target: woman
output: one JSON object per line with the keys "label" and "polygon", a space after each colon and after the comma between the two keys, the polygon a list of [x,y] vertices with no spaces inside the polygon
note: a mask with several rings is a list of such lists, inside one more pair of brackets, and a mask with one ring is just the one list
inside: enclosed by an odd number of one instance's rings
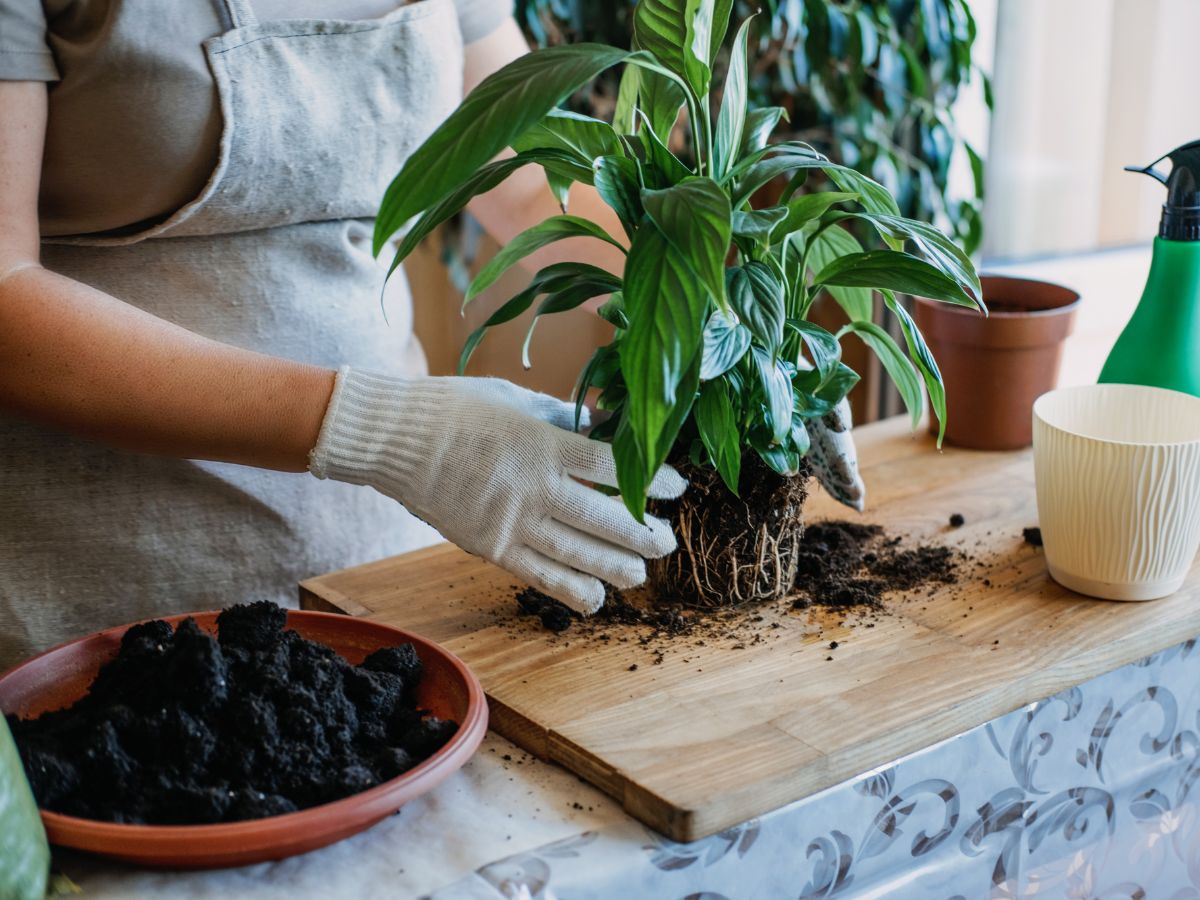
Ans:
{"label": "woman", "polygon": [[[476,82],[527,50],[507,3],[496,0],[422,0],[396,8],[396,0],[196,0],[182,5],[139,0],[0,0],[0,416],[0,561],[0,668],[64,638],[128,620],[264,597],[290,603],[297,579],[417,547],[441,534],[587,613],[600,607],[604,581],[628,587],[644,579],[644,559],[673,550],[675,540],[665,522],[636,523],[620,504],[575,480],[615,483],[610,449],[572,433],[570,407],[499,380],[426,378],[403,278],[393,278],[385,298],[392,326],[383,328],[377,304],[384,272],[370,253],[371,220],[389,177]],[[502,242],[557,209],[540,173],[528,170],[472,205],[473,213]],[[564,242],[531,260],[536,266],[585,254],[597,264],[617,266],[616,251]],[[580,190],[574,208],[620,232],[615,218],[592,192]],[[654,496],[676,496],[686,485],[666,468],[653,483]]]}

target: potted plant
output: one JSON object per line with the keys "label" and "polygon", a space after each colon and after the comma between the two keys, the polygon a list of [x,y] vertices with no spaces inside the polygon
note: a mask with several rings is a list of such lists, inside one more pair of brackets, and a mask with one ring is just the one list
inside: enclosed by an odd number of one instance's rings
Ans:
{"label": "potted plant", "polygon": [[[651,568],[652,588],[679,601],[708,605],[784,596],[793,586],[811,423],[829,415],[860,377],[841,361],[840,339],[854,334],[874,351],[899,389],[916,427],[923,413],[926,389],[939,422],[946,412],[941,375],[920,333],[893,293],[902,291],[982,311],[980,281],[964,252],[933,226],[900,216],[893,196],[877,182],[797,141],[768,142],[784,111],[776,107],[748,112],[748,19],[737,31],[718,111],[709,111],[713,60],[729,24],[731,0],[641,0],[634,12],[634,50],[585,43],[531,52],[486,79],[407,161],[385,194],[375,229],[375,253],[414,216],[420,215],[398,244],[393,269],[437,226],[521,166],[540,164],[565,211],[515,237],[476,277],[467,294],[468,303],[507,269],[542,246],[567,237],[588,236],[628,248],[622,275],[581,263],[559,263],[537,271],[528,287],[499,308],[465,343],[463,365],[488,329],[515,318],[540,300],[536,316],[572,310],[594,297],[609,295],[599,312],[615,329],[613,341],[597,350],[581,374],[575,395],[580,408],[589,389],[600,389],[598,406],[611,414],[590,436],[612,443],[623,502],[641,520],[650,476],[668,459],[680,466],[693,485],[667,512],[676,525],[681,548],[667,562]],[[624,65],[613,123],[557,109],[561,102],[600,73]],[[566,212],[567,188],[575,181],[589,183],[618,215],[625,239]],[[835,335],[807,320],[815,300],[826,290],[846,312],[850,322]],[[871,320],[875,290],[901,322],[907,352]],[[692,164],[684,163],[666,144],[682,109],[686,112]],[[787,180],[774,206],[755,209],[749,199],[777,178]],[[863,221],[880,236],[880,247],[866,250],[843,225]],[[801,193],[806,176],[821,171],[837,190]]]}

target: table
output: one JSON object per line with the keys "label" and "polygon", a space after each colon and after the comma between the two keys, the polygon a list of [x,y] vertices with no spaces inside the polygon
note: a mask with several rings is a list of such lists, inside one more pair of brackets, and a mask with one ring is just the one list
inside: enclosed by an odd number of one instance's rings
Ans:
{"label": "table", "polygon": [[[1044,896],[1130,896],[1135,884],[1149,897],[1195,896],[1200,890],[1200,812],[1195,785],[1200,776],[1200,651],[1191,635],[1178,635],[1180,643],[1135,663],[1025,706],[949,740],[693,845],[672,844],[627,817],[609,800],[560,769],[533,761],[503,740],[490,735],[480,754],[444,787],[363,835],[294,860],[214,873],[154,873],[59,853],[59,866],[93,897],[398,897],[428,895],[435,898],[562,897],[825,897],[1008,897],[1037,892]],[[1077,336],[1067,348],[1065,381],[1084,381],[1120,322],[1147,254],[1140,250],[1021,267],[1025,273],[1084,286],[1085,303]]]}

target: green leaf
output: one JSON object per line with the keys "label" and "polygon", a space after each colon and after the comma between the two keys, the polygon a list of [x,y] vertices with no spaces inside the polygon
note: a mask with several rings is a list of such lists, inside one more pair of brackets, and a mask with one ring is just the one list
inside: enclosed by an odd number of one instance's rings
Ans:
{"label": "green leaf", "polygon": [[654,186],[664,188],[670,187],[692,176],[692,171],[673,154],[652,129],[644,127],[640,132],[637,139],[644,148],[648,164],[654,176],[653,181]]}
{"label": "green leaf", "polygon": [[635,114],[638,105],[643,69],[635,66],[626,65],[620,78],[616,103],[613,114],[612,126],[617,133],[625,135],[634,133],[637,125]]}
{"label": "green leaf", "polygon": [[770,237],[772,243],[779,242],[787,235],[795,232],[811,221],[820,218],[833,206],[840,203],[858,200],[858,195],[854,193],[827,191],[798,196],[790,200],[784,208],[786,213],[772,230]]}
{"label": "green leaf", "polygon": [[686,81],[696,96],[702,96],[707,93],[711,72],[709,60],[713,27],[714,0],[639,0],[634,12],[634,39],[638,49],[650,51],[665,67]]}
{"label": "green leaf", "polygon": [[738,208],[758,189],[781,175],[807,170],[817,169],[823,171],[843,192],[859,194],[859,203],[868,211],[899,216],[897,204],[889,191],[879,183],[851,168],[833,163],[806,145],[789,143],[771,145],[761,152],[772,154],[746,167],[753,156],[741,161],[731,170],[730,175],[737,178],[733,205]]}
{"label": "green leaf", "polygon": [[928,262],[905,252],[886,250],[877,250],[847,255],[835,260],[818,273],[815,284],[886,289],[944,301],[957,305],[977,308],[975,299],[965,292],[959,282]]}
{"label": "green leaf", "polygon": [[559,150],[533,150],[491,163],[472,174],[448,195],[424,212],[408,231],[399,245],[389,271],[394,271],[401,263],[435,228],[460,211],[473,197],[491,190],[517,169],[531,163],[553,161],[573,166],[568,155]]}
{"label": "green leaf", "polygon": [[846,213],[845,216],[860,219],[871,223],[885,239],[890,239],[894,249],[903,249],[905,241],[911,241],[925,258],[945,274],[960,284],[970,288],[975,296],[980,300],[979,308],[983,309],[982,300],[982,288],[974,266],[969,257],[953,241],[932,225],[907,218],[876,213]]}
{"label": "green leaf", "polygon": [[716,0],[713,10],[712,19],[711,38],[707,58],[710,64],[716,59],[728,30],[730,20],[734,5],[734,0]]}
{"label": "green leaf", "polygon": [[[665,459],[665,451],[658,451],[667,436],[673,442],[675,435],[667,435],[667,425],[674,417],[678,389],[691,369],[698,374],[704,316],[708,304],[705,289],[685,255],[656,226],[642,227],[634,237],[625,268],[625,306],[630,325],[620,344],[620,361],[629,396],[625,414],[647,469],[642,474],[648,481]],[[676,239],[684,246],[701,246],[705,227],[698,216],[681,223],[672,221]],[[627,504],[642,498],[626,496]],[[621,487],[624,494],[628,483],[622,480]]]}
{"label": "green leaf", "polygon": [[620,290],[610,295],[607,301],[597,309],[597,314],[603,319],[619,329],[627,329],[629,323],[624,307],[623,294]]}
{"label": "green leaf", "polygon": [[604,241],[624,251],[623,247],[600,227],[588,220],[573,216],[565,215],[549,218],[517,235],[504,246],[478,273],[469,287],[464,300],[464,307],[483,291],[489,287],[514,264],[539,249],[557,241],[574,237],[593,237]]}
{"label": "green leaf", "polygon": [[946,396],[943,380],[935,359],[915,323],[906,309],[901,306],[892,291],[883,292],[885,306],[893,312],[899,322],[907,347],[909,355],[921,374],[930,400],[931,410],[939,421],[938,444],[940,449],[946,426]]}
{"label": "green leaf", "polygon": [[543,316],[572,310],[594,297],[609,293],[619,287],[620,281],[614,275],[607,278],[581,278],[556,291],[549,293],[539,306],[529,325],[522,347],[522,365],[527,369],[531,368],[530,349],[532,338],[537,325]]}
{"label": "green leaf", "polygon": [[724,88],[717,124],[713,150],[713,176],[721,180],[732,166],[740,151],[745,123],[749,74],[748,70],[747,49],[749,30],[753,17],[749,17],[741,25],[735,38]]}
{"label": "green leaf", "polygon": [[698,431],[710,458],[730,491],[737,497],[741,458],[741,440],[727,386],[723,380],[707,381],[701,388],[693,413]]}
{"label": "green leaf", "polygon": [[647,215],[678,254],[682,263],[694,272],[717,305],[723,305],[725,283],[724,264],[731,236],[731,212],[728,196],[712,179],[700,177],[689,177],[678,184],[662,190],[644,190],[640,196]]}
{"label": "green leaf", "polygon": [[805,320],[788,319],[785,326],[796,333],[807,347],[814,366],[820,377],[822,383],[830,377],[841,358],[841,348],[835,336],[823,328]]}
{"label": "green leaf", "polygon": [[519,152],[536,149],[553,149],[562,151],[570,155],[590,172],[595,158],[603,156],[622,156],[624,152],[618,135],[612,125],[600,120],[564,110],[554,109],[549,112],[543,120],[526,131],[511,143],[513,150]]}
{"label": "green leaf", "polygon": [[741,267],[731,267],[727,273],[727,290],[730,304],[745,325],[773,359],[782,344],[785,313],[784,306],[783,285],[774,273],[763,263],[752,261]]}
{"label": "green leaf", "polygon": [[751,350],[765,398],[769,425],[772,431],[772,438],[775,443],[782,442],[787,435],[791,426],[794,403],[793,391],[790,377],[777,360],[773,360],[769,353],[756,346],[752,346]]}
{"label": "green leaf", "polygon": [[854,333],[866,343],[878,357],[896,386],[910,414],[913,429],[918,427],[923,413],[925,396],[920,378],[914,367],[889,334],[876,324],[869,322],[851,322],[839,334]]}
{"label": "green leaf", "polygon": [[621,415],[612,439],[612,446],[618,483],[622,499],[626,507],[639,523],[644,523],[646,493],[652,479],[643,449],[635,435],[629,414]]}
{"label": "green leaf", "polygon": [[735,210],[732,214],[732,233],[737,236],[747,238],[764,245],[769,243],[773,232],[776,228],[788,215],[788,210],[783,207],[771,207],[764,209],[746,212]]}
{"label": "green leaf", "polygon": [[620,84],[614,118],[614,129],[623,134],[634,134],[640,124],[636,112],[639,108],[648,120],[652,130],[664,144],[669,143],[671,132],[687,99],[685,91],[681,85],[657,71],[634,64],[626,65]]}
{"label": "green leaf", "polygon": [[439,201],[580,87],[611,66],[630,57],[630,52],[597,44],[576,44],[553,47],[519,57],[485,79],[408,159],[386,191],[375,223],[374,252],[378,254],[388,239],[414,215]]}
{"label": "green leaf", "polygon": [[739,157],[746,156],[766,147],[771,135],[781,119],[787,119],[787,113],[783,107],[774,106],[750,110],[747,114],[743,134]]}
{"label": "green leaf", "polygon": [[[807,265],[814,273],[821,272],[839,258],[852,254],[861,253],[862,249],[856,238],[843,228],[834,225],[823,230],[808,246]],[[873,301],[872,292],[869,288],[825,286],[830,293],[852,321],[870,321],[873,317]]]}
{"label": "green leaf", "polygon": [[600,371],[615,360],[617,353],[615,344],[610,344],[599,348],[595,351],[581,373],[575,389],[575,418],[574,429],[577,433],[580,429],[583,410],[588,392],[595,383]]}
{"label": "green leaf", "polygon": [[717,309],[711,315],[703,333],[702,362],[700,376],[701,380],[710,380],[724,374],[741,360],[751,345],[751,332],[733,316],[722,309]]}
{"label": "green leaf", "polygon": [[594,184],[602,199],[617,213],[628,236],[632,238],[644,214],[641,201],[638,166],[634,160],[625,157],[605,156],[596,160],[594,166]]}
{"label": "green leaf", "polygon": [[500,307],[480,326],[468,336],[461,353],[457,372],[461,375],[465,370],[470,358],[489,329],[518,317],[530,308],[540,294],[562,290],[573,283],[585,281],[601,282],[607,279],[610,284],[617,283],[617,277],[600,268],[582,263],[557,263],[539,270],[532,279],[529,286]]}

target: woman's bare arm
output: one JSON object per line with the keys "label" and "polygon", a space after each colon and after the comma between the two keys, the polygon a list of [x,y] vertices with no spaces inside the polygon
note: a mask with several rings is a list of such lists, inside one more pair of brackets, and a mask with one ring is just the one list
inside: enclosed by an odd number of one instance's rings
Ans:
{"label": "woman's bare arm", "polygon": [[0,82],[0,412],[15,415],[127,450],[233,462],[289,471],[305,471],[333,385],[333,371],[243,350],[206,339],[40,266],[37,201],[47,108],[46,85],[35,82]]}

